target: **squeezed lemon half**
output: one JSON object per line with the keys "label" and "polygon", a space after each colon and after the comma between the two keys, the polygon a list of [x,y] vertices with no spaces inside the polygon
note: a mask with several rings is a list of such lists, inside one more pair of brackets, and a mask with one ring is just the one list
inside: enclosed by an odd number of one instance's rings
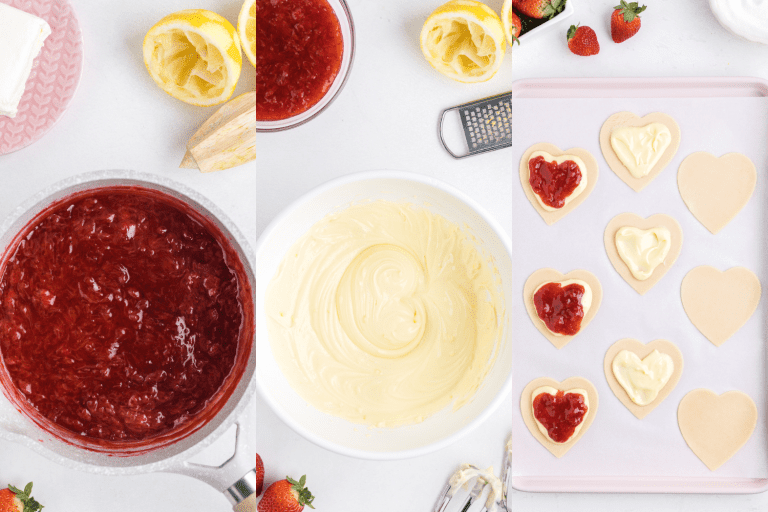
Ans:
{"label": "squeezed lemon half", "polygon": [[238,33],[241,41],[243,51],[251,63],[256,67],[256,0],[245,0],[240,12],[238,19],[237,26]]}
{"label": "squeezed lemon half", "polygon": [[474,0],[452,0],[438,8],[428,17],[421,31],[420,42],[422,51],[426,59],[437,71],[457,81],[468,83],[485,81],[491,78],[498,70],[504,57],[506,46],[505,36],[502,22],[498,15],[485,4]]}
{"label": "squeezed lemon half", "polygon": [[504,0],[501,11],[501,17],[504,31],[507,43],[512,47],[514,42],[518,37],[514,35],[515,27],[512,21],[512,16],[516,16],[512,8],[512,0]]}
{"label": "squeezed lemon half", "polygon": [[180,11],[165,17],[150,29],[144,39],[143,50],[145,64],[154,81],[168,94],[187,103],[199,106],[210,106],[222,103],[229,99],[234,91],[242,69],[242,58],[240,42],[236,30],[226,19],[211,11],[197,9]]}

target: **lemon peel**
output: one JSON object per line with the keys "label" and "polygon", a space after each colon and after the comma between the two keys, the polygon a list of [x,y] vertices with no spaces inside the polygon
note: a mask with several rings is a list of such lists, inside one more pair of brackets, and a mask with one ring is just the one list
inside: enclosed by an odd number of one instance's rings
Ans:
{"label": "lemon peel", "polygon": [[176,12],[163,18],[148,31],[143,44],[144,62],[151,77],[166,93],[184,102],[199,106],[213,106],[224,102],[230,98],[234,91],[242,69],[242,57],[240,41],[236,30],[226,19],[211,11],[195,9]]}
{"label": "lemon peel", "polygon": [[245,0],[241,9],[238,19],[237,26],[238,34],[240,38],[243,52],[255,68],[256,64],[256,0]]}
{"label": "lemon peel", "polygon": [[506,48],[506,43],[503,25],[498,15],[486,5],[476,0],[452,0],[438,8],[428,17],[421,31],[420,40],[421,49],[428,62],[439,72],[457,81],[467,83],[481,82],[490,79],[500,68]]}

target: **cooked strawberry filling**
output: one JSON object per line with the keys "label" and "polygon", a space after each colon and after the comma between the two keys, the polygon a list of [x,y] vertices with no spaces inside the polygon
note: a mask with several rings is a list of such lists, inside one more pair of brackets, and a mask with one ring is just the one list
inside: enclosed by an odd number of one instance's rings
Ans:
{"label": "cooked strawberry filling", "polygon": [[581,301],[585,291],[582,285],[574,283],[562,287],[559,283],[547,283],[538,289],[534,295],[534,305],[538,316],[552,332],[563,335],[574,335],[579,332],[584,315],[584,309]]}
{"label": "cooked strawberry filling", "polygon": [[561,390],[554,396],[548,393],[541,393],[534,398],[533,403],[534,418],[545,427],[550,438],[555,442],[564,443],[570,439],[578,426],[583,421],[588,409],[583,396],[577,393],[565,393]]}
{"label": "cooked strawberry filling", "polygon": [[541,199],[543,203],[552,208],[560,209],[564,206],[566,200],[580,184],[582,179],[582,174],[578,165],[573,160],[566,160],[559,164],[555,162],[547,162],[543,156],[538,156],[528,161],[530,175],[529,180],[531,188]]}
{"label": "cooked strawberry filling", "polygon": [[28,404],[46,418],[76,435],[110,441],[136,441],[155,437],[192,422],[219,393],[235,365],[244,318],[243,271],[238,258],[217,227],[182,202],[165,194],[136,187],[109,187],[83,193],[59,201],[37,216],[24,230],[11,249],[0,282],[0,352],[10,378]]}

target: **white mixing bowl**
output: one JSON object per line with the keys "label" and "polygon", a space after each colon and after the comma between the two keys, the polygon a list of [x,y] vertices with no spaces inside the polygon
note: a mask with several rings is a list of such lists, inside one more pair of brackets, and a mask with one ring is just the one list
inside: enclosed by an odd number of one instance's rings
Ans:
{"label": "white mixing bowl", "polygon": [[266,229],[256,244],[256,290],[257,390],[279,417],[299,434],[322,447],[341,454],[358,458],[382,460],[400,459],[422,455],[451,444],[486,420],[508,394],[511,387],[512,354],[507,310],[502,313],[503,332],[497,358],[490,372],[472,400],[454,412],[450,406],[421,423],[393,428],[369,428],[319,411],[307,403],[291,388],[274,359],[269,340],[264,306],[267,286],[290,247],[313,225],[329,213],[343,209],[355,202],[383,199],[428,207],[431,211],[462,227],[466,226],[479,242],[478,249],[497,268],[502,281],[501,289],[506,310],[516,295],[511,288],[511,243],[507,234],[477,203],[454,188],[436,179],[404,172],[376,171],[350,175],[325,183],[287,207]]}

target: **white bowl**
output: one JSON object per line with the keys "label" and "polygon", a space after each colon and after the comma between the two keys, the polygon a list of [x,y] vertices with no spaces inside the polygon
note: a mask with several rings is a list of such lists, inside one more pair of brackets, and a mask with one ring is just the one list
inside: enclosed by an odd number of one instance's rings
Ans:
{"label": "white bowl", "polygon": [[[349,175],[321,185],[286,208],[266,229],[256,244],[256,288],[257,390],[279,417],[298,433],[321,447],[351,457],[380,460],[400,459],[422,455],[451,444],[485,421],[508,394],[511,388],[512,353],[507,310],[516,293],[511,288],[511,243],[507,234],[479,205],[459,191],[436,179],[409,173],[389,171],[375,171]],[[393,428],[369,428],[319,411],[304,401],[290,386],[275,361],[270,345],[264,308],[266,289],[289,248],[313,225],[329,213],[346,208],[350,203],[382,199],[424,206],[462,227],[466,225],[479,241],[478,250],[497,268],[502,280],[501,290],[504,298],[503,329],[497,359],[485,380],[471,401],[455,412],[450,406],[421,423]]]}

